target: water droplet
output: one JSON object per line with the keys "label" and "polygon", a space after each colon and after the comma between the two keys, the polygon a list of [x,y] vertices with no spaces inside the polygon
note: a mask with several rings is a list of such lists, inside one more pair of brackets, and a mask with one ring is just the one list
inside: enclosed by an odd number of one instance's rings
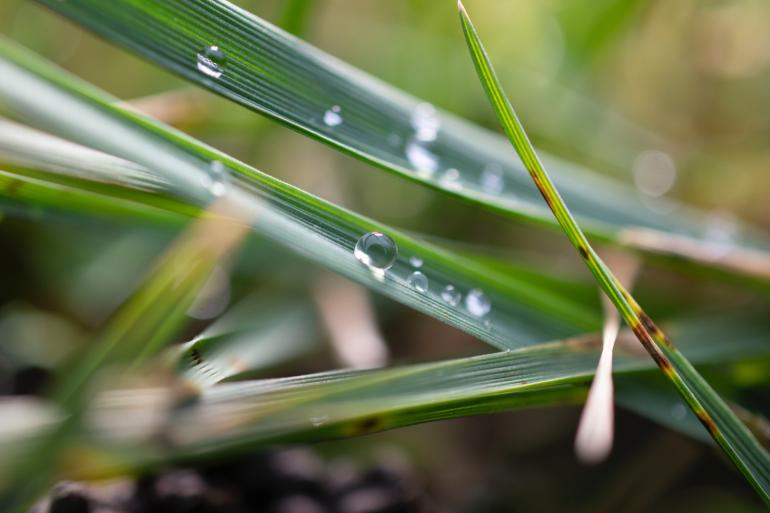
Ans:
{"label": "water droplet", "polygon": [[428,279],[421,271],[416,271],[411,273],[407,279],[407,283],[418,291],[423,293],[428,291]]}
{"label": "water droplet", "polygon": [[438,157],[424,146],[415,141],[411,141],[406,145],[405,153],[407,158],[417,171],[418,175],[427,178],[431,177],[438,167]]}
{"label": "water droplet", "polygon": [[354,251],[355,258],[365,265],[373,269],[383,271],[388,269],[393,265],[398,253],[397,244],[388,236],[379,232],[369,232],[361,237],[357,242]]}
{"label": "water droplet", "polygon": [[227,169],[221,161],[216,160],[211,162],[207,170],[207,172],[201,179],[202,185],[214,196],[219,197],[225,194],[227,187]]}
{"label": "water droplet", "polygon": [[410,264],[415,268],[419,268],[423,265],[423,261],[420,257],[416,256],[411,256],[409,259]]}
{"label": "water droplet", "polygon": [[415,137],[418,141],[429,142],[435,140],[441,125],[441,121],[437,111],[433,105],[426,102],[424,102],[417,105],[412,115],[412,125],[415,130]]}
{"label": "water droplet", "polygon": [[457,306],[460,302],[462,298],[461,294],[452,284],[448,285],[442,290],[441,295],[442,299],[447,303],[452,306]]}
{"label": "water droplet", "polygon": [[324,124],[328,126],[333,127],[337,126],[343,123],[343,119],[340,113],[341,109],[338,105],[334,105],[331,109],[325,111],[323,119]]}
{"label": "water droplet", "polygon": [[634,161],[632,170],[635,185],[640,192],[646,195],[654,197],[658,197],[662,196],[672,188],[677,176],[677,171],[674,163],[670,156],[664,152],[656,150],[647,150],[641,152]]}
{"label": "water droplet", "polygon": [[216,45],[206,47],[197,54],[197,69],[204,74],[214,78],[218,78],[222,75],[224,66],[226,62],[226,56],[222,50]]}
{"label": "water droplet", "polygon": [[486,192],[490,194],[499,194],[503,191],[505,186],[503,169],[498,164],[489,164],[482,171],[480,179],[481,188]]}
{"label": "water droplet", "polygon": [[465,305],[468,311],[473,315],[477,317],[482,317],[488,314],[491,309],[491,302],[481,289],[473,289],[466,294]]}
{"label": "water droplet", "polygon": [[442,185],[448,188],[455,189],[461,189],[460,177],[460,173],[457,169],[453,168],[449,168],[442,175],[440,180]]}

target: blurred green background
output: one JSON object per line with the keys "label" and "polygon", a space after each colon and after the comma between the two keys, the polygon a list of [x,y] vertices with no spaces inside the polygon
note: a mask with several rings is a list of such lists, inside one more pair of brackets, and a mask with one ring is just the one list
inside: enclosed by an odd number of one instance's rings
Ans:
{"label": "blurred green background", "polygon": [[[683,1],[593,0],[470,0],[466,2],[510,97],[538,147],[636,186],[640,195],[669,196],[710,210],[715,232],[727,232],[736,217],[770,229],[770,144],[770,87],[770,3],[761,0]],[[709,447],[698,445],[628,413],[620,415],[617,450],[609,462],[590,470],[577,466],[570,447],[579,410],[561,408],[420,426],[321,447],[331,453],[370,453],[373,446],[396,445],[415,461],[437,501],[464,511],[557,511],[579,502],[589,511],[635,510],[678,511],[759,511],[761,507],[747,486]],[[566,275],[589,288],[590,279],[559,234],[507,221],[368,166],[203,91],[196,91],[179,79],[96,38],[27,0],[4,0],[0,4],[0,32],[126,101],[168,93],[164,104],[180,106],[169,119],[187,132],[285,181],[391,225],[545,265],[544,271]],[[42,213],[20,219],[5,217],[0,224],[0,266],[13,270],[0,285],[0,337],[12,341],[16,360],[51,366],[101,325],[105,317],[129,294],[148,266],[176,232]],[[276,24],[290,23],[302,38],[382,80],[453,113],[496,130],[496,122],[474,73],[461,33],[453,0],[308,0],[304,19],[287,20],[287,5],[304,2],[242,1],[234,3]],[[433,320],[376,298],[380,321],[396,363],[488,351],[486,346]],[[299,297],[309,295],[304,285],[317,271],[253,239],[233,266],[227,298],[238,298],[256,289]],[[639,294],[658,296],[654,311],[670,312],[696,303],[709,308],[764,302],[743,290],[714,283],[693,283],[671,269],[647,269]],[[335,367],[334,359],[325,354],[308,363],[275,371],[284,374]],[[645,185],[642,171],[652,161],[667,172],[664,185]],[[749,366],[738,370],[752,385],[759,379]],[[629,490],[629,483],[651,477],[650,484]],[[751,406],[770,412],[761,396]],[[469,484],[473,493],[457,492],[457,483]],[[195,321],[191,334],[208,321]]]}

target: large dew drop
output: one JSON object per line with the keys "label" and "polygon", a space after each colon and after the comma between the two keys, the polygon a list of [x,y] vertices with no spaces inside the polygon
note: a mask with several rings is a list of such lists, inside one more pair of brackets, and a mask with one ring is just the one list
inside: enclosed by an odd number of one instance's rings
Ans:
{"label": "large dew drop", "polygon": [[491,309],[491,302],[481,289],[473,289],[466,294],[465,305],[469,313],[477,317],[482,317],[488,314]]}
{"label": "large dew drop", "polygon": [[454,286],[450,284],[443,289],[441,293],[441,298],[447,303],[452,306],[457,306],[460,302],[462,298],[461,294]]}
{"label": "large dew drop", "polygon": [[341,109],[339,105],[334,105],[330,110],[325,111],[323,119],[324,124],[328,126],[333,127],[337,126],[343,123],[343,119],[340,113]]}
{"label": "large dew drop", "polygon": [[226,56],[224,53],[218,46],[213,45],[207,47],[199,52],[197,55],[197,69],[202,73],[213,78],[218,78],[222,75],[226,61]]}
{"label": "large dew drop", "polygon": [[407,279],[407,281],[413,288],[422,293],[427,292],[428,288],[428,279],[421,271],[416,271],[411,273]]}
{"label": "large dew drop", "polygon": [[384,271],[390,268],[394,263],[398,253],[398,249],[396,243],[388,236],[379,232],[369,232],[361,237],[357,242],[354,249],[354,255],[356,259],[371,269]]}

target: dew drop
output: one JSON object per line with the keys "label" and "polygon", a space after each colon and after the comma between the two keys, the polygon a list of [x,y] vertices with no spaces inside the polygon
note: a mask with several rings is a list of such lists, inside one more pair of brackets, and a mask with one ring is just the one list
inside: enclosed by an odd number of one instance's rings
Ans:
{"label": "dew drop", "polygon": [[427,102],[423,102],[418,104],[413,112],[411,122],[415,132],[415,138],[420,141],[427,142],[435,140],[441,125],[441,121],[437,111],[433,105]]}
{"label": "dew drop", "polygon": [[480,181],[481,188],[486,192],[490,194],[499,194],[503,191],[505,186],[503,170],[498,164],[488,164],[483,170],[481,174]]}
{"label": "dew drop", "polygon": [[371,269],[383,271],[388,269],[393,265],[398,253],[397,244],[388,236],[379,232],[369,232],[361,237],[357,242],[354,249],[354,255],[356,259]]}
{"label": "dew drop", "polygon": [[202,73],[213,78],[218,78],[222,75],[224,66],[226,62],[226,56],[222,50],[216,45],[211,45],[197,53],[197,69]]}
{"label": "dew drop", "polygon": [[667,153],[656,150],[647,150],[640,153],[634,161],[632,170],[635,185],[640,192],[646,195],[654,197],[658,197],[662,196],[670,190],[676,181],[677,175],[676,167],[672,159]]}
{"label": "dew drop", "polygon": [[445,171],[441,177],[440,182],[446,187],[452,189],[461,189],[460,176],[460,172],[454,168],[450,168]]}
{"label": "dew drop", "polygon": [[481,289],[473,289],[466,294],[465,305],[467,309],[473,316],[482,317],[488,314],[491,309],[491,302]]}
{"label": "dew drop", "polygon": [[339,125],[343,123],[343,119],[340,113],[341,109],[339,105],[335,105],[330,109],[326,110],[323,117],[323,121],[327,126],[334,127]]}
{"label": "dew drop", "polygon": [[409,275],[407,279],[407,283],[419,292],[423,293],[428,291],[428,279],[423,273],[419,271],[415,271]]}
{"label": "dew drop", "polygon": [[462,298],[461,294],[452,284],[448,285],[442,290],[441,295],[442,299],[447,303],[452,306],[457,306],[460,302]]}
{"label": "dew drop", "polygon": [[438,159],[436,155],[421,144],[415,141],[410,141],[405,148],[405,153],[407,158],[417,171],[418,175],[427,178],[431,177],[438,168]]}
{"label": "dew drop", "polygon": [[227,169],[221,161],[215,160],[210,163],[210,164],[205,175],[201,179],[202,184],[214,197],[219,197],[225,194],[227,187]]}
{"label": "dew drop", "polygon": [[419,268],[423,265],[423,261],[420,257],[416,256],[411,256],[409,259],[410,264],[415,268]]}

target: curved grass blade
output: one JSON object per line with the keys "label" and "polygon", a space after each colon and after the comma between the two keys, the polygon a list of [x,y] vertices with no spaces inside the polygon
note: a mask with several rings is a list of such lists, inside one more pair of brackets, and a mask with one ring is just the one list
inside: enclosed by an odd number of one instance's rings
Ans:
{"label": "curved grass blade", "polygon": [[688,361],[646,314],[595,252],[570,212],[545,170],[505,94],[473,25],[460,1],[458,0],[461,24],[476,71],[503,128],[539,190],[572,244],[586,263],[601,287],[616,307],[625,321],[632,329],[639,340],[664,373],[674,384],[690,407],[712,436],[756,490],[766,503],[770,504],[770,457],[753,435]]}
{"label": "curved grass blade", "polygon": [[[359,435],[419,423],[543,404],[576,403],[583,400],[600,350],[599,336],[591,336],[473,357],[390,369],[337,371],[286,378],[220,384],[203,391],[200,400],[181,414],[175,415],[162,430],[163,448],[154,443],[159,434],[135,424],[143,420],[130,412],[142,406],[142,398],[107,392],[97,404],[96,417],[102,445],[115,449],[110,440],[131,441],[121,452],[126,456],[111,462],[116,465],[142,465],[172,461],[282,441],[307,442]],[[670,326],[681,340],[683,349],[693,361],[700,363],[719,363],[768,355],[767,318],[758,316],[751,318],[695,319]],[[618,350],[616,373],[626,375],[655,367],[654,363],[637,350],[630,332],[624,330]],[[733,334],[728,345],[721,336],[725,333]],[[131,433],[143,433],[143,438],[131,440]],[[709,327],[713,336],[704,335],[703,326]],[[102,467],[91,478],[110,470]]]}
{"label": "curved grass blade", "polygon": [[[554,225],[554,220],[542,203],[523,166],[507,149],[502,138],[433,108],[351,67],[224,0],[150,0],[139,2],[128,0],[67,0],[38,0],[50,8],[74,20],[107,39],[125,47],[187,79],[333,147],[386,170],[508,216]],[[641,201],[636,193],[623,185],[554,158],[546,159],[555,182],[590,235],[658,253],[662,242],[670,253],[739,274],[757,276],[770,282],[770,242],[747,226],[741,240],[727,248],[706,240],[705,215],[682,205],[675,219]],[[215,69],[206,66],[206,51],[212,46]]]}
{"label": "curved grass blade", "polygon": [[[211,201],[212,193],[205,183],[210,179],[212,165],[232,172],[225,197],[237,208],[250,213],[254,229],[293,251],[370,288],[470,333],[501,349],[561,338],[596,328],[599,324],[596,312],[553,292],[493,271],[452,253],[415,240],[290,186],[162,124],[116,105],[113,99],[0,38],[0,70],[7,79],[0,82],[0,98],[22,118],[44,125],[79,142],[139,164],[155,172],[174,187],[173,193],[200,207]],[[371,231],[383,232],[392,238],[400,251],[393,265],[383,276],[372,271],[355,258],[353,250],[359,238]],[[445,300],[441,293],[451,284],[462,296],[479,288],[492,304],[487,315],[475,315],[462,302]],[[418,255],[424,263],[420,270],[428,280],[428,291],[420,292],[410,282],[409,277],[415,271],[408,259]]]}

